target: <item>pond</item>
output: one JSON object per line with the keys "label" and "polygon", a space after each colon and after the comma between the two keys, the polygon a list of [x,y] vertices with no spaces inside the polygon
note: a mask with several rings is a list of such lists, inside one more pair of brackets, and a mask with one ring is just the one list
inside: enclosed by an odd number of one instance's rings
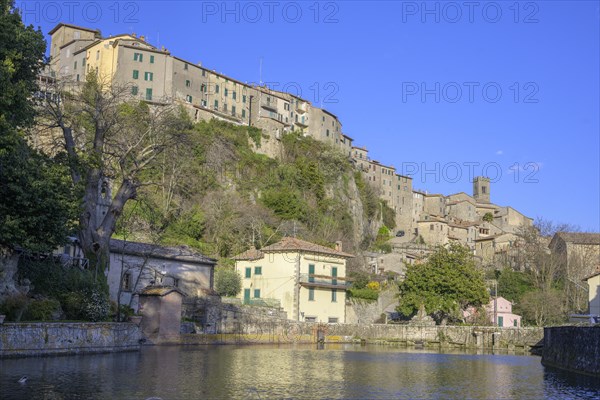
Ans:
{"label": "pond", "polygon": [[[164,399],[260,399],[283,398],[314,399],[405,399],[424,398],[447,399],[531,399],[600,398],[600,384],[596,379],[563,373],[542,367],[539,356],[476,354],[461,352],[437,352],[389,346],[327,345],[321,349],[307,345],[253,345],[243,346],[144,347],[141,352],[42,358],[10,359],[0,361],[0,399],[146,399],[152,397]],[[17,382],[23,375],[28,377],[25,383]]]}

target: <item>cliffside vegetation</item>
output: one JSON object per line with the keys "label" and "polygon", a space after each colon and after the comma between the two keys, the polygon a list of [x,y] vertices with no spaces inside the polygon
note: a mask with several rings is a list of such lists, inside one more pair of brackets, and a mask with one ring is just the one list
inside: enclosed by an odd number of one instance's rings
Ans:
{"label": "cliffside vegetation", "polygon": [[355,251],[372,245],[383,218],[393,223],[394,211],[380,202],[376,194],[353,169],[347,157],[325,144],[295,132],[284,135],[281,139],[282,154],[279,159],[270,158],[254,151],[253,145],[259,147],[264,138],[262,132],[255,128],[233,125],[222,121],[213,120],[195,124],[186,138],[188,145],[173,151],[164,151],[156,168],[148,172],[150,180],[157,184],[140,189],[134,202],[129,202],[117,227],[117,235],[125,239],[151,241],[167,245],[186,244],[209,255],[226,259],[251,247],[259,248],[279,240],[283,235],[295,235],[326,246],[341,239],[347,251]]}

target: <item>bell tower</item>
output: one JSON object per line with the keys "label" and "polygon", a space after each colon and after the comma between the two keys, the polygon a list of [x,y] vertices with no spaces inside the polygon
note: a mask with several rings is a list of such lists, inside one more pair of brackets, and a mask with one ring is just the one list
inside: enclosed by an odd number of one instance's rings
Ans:
{"label": "bell tower", "polygon": [[473,196],[476,201],[480,203],[490,203],[490,179],[482,176],[474,177],[473,184]]}

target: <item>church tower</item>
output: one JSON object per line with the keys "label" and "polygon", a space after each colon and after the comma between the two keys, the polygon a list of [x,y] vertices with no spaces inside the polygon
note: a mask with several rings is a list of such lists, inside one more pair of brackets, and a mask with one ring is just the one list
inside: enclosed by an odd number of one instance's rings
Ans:
{"label": "church tower", "polygon": [[473,196],[476,201],[480,203],[490,203],[490,179],[482,176],[474,177],[473,184]]}

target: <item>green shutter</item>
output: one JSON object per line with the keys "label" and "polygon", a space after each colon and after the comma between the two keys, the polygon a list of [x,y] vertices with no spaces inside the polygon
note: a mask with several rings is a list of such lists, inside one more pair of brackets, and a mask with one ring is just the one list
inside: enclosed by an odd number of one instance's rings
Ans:
{"label": "green shutter", "polygon": [[337,301],[337,291],[336,289],[332,289],[332,300],[330,301],[335,302]]}
{"label": "green shutter", "polygon": [[314,282],[314,276],[312,276],[315,272],[315,265],[313,264],[309,264],[309,273],[308,282],[310,283]]}
{"label": "green shutter", "polygon": [[245,270],[245,278],[251,278],[251,275],[252,271],[251,267],[247,267]]}
{"label": "green shutter", "polygon": [[262,275],[262,267],[260,266],[255,266],[255,272],[254,270],[255,275]]}
{"label": "green shutter", "polygon": [[150,58],[150,63],[153,64],[154,62],[154,55],[151,55]]}
{"label": "green shutter", "polygon": [[314,301],[314,288],[309,288],[308,291],[309,289],[308,295],[309,293],[309,299],[307,300],[311,301]]}
{"label": "green shutter", "polygon": [[260,298],[260,289],[254,289],[254,298]]}
{"label": "green shutter", "polygon": [[139,71],[137,70],[133,70],[133,79],[138,79],[139,77]]}
{"label": "green shutter", "polygon": [[337,285],[337,267],[332,267],[332,283],[333,285]]}
{"label": "green shutter", "polygon": [[251,290],[249,289],[244,289],[244,304],[248,304],[250,302],[250,298]]}
{"label": "green shutter", "polygon": [[146,100],[150,100],[151,102],[152,98],[152,90],[153,89],[150,88],[146,89]]}

